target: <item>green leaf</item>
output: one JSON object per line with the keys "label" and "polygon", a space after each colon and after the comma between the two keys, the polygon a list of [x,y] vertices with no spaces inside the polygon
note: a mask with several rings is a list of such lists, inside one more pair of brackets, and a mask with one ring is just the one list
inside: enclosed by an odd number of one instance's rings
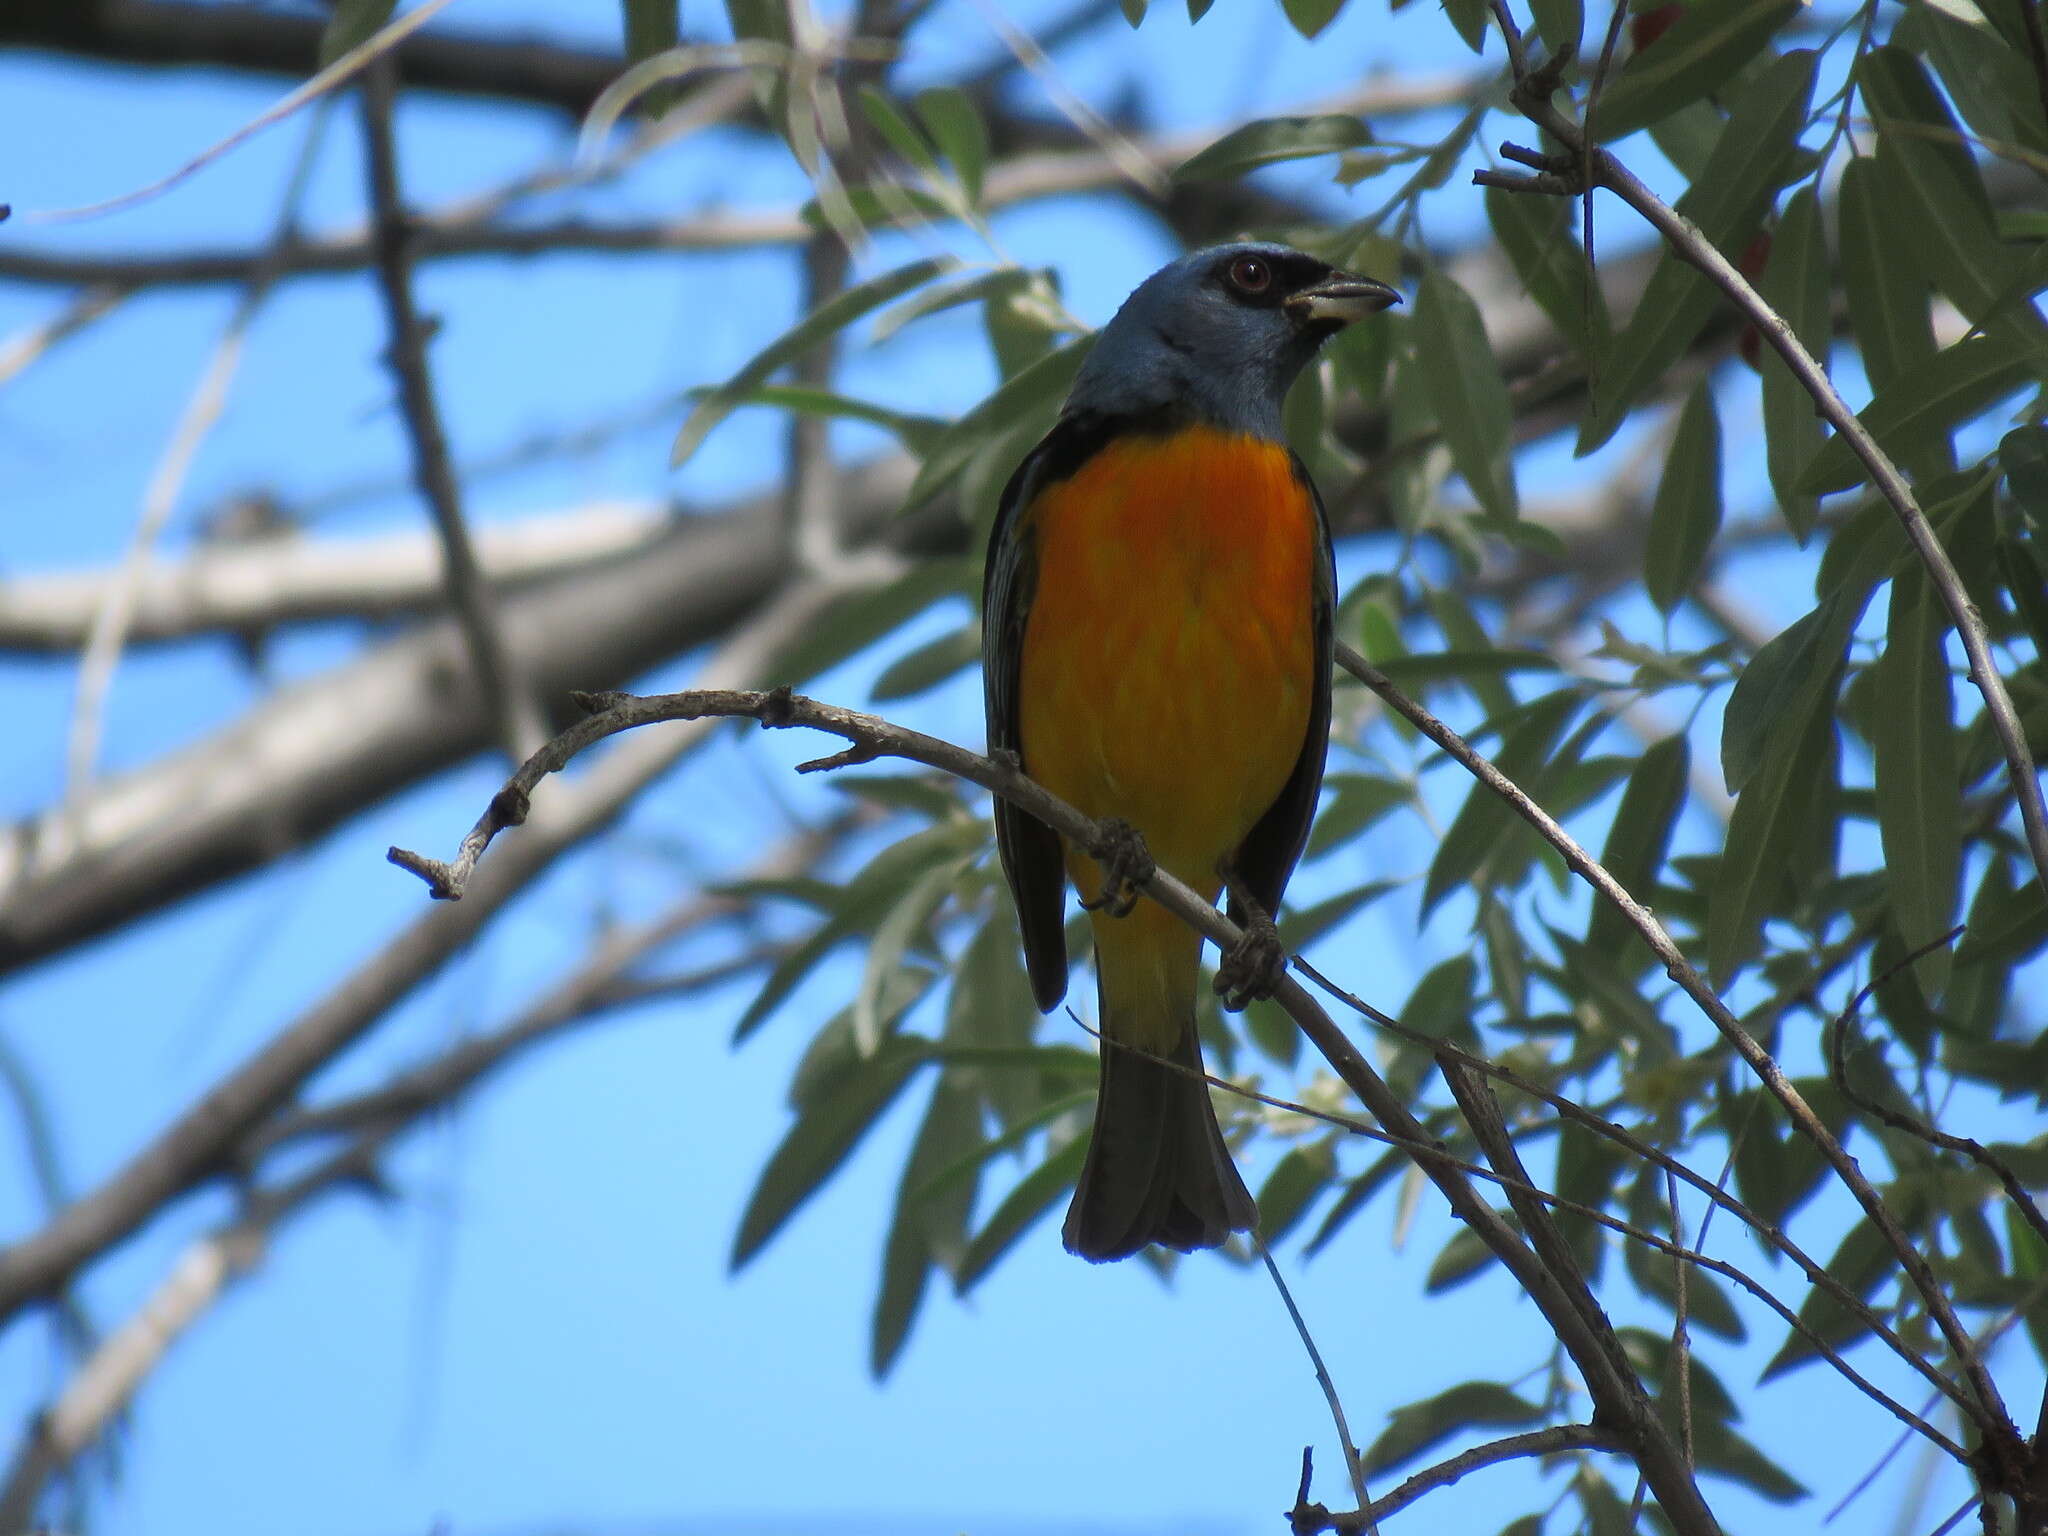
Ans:
{"label": "green leaf", "polygon": [[863,114],[894,150],[906,161],[927,173],[936,174],[938,167],[937,157],[932,147],[909,118],[884,91],[872,84],[860,86],[857,98]]}
{"label": "green leaf", "polygon": [[872,700],[882,702],[918,695],[936,686],[976,663],[980,654],[980,632],[977,624],[963,625],[908,652],[890,664],[877,679],[871,691]]}
{"label": "green leaf", "polygon": [[2002,437],[1998,451],[1998,460],[2010,495],[2032,527],[2037,538],[2048,541],[2048,426],[2035,424],[2014,429]]}
{"label": "green leaf", "polygon": [[706,437],[746,394],[767,381],[768,377],[874,309],[955,268],[959,263],[948,256],[917,261],[852,287],[832,298],[759,352],[728,381],[698,402],[679,430],[671,451],[671,469],[687,461]]}
{"label": "green leaf", "polygon": [[[1896,1259],[1886,1241],[1866,1216],[1846,1235],[1825,1268],[1847,1291],[1867,1301],[1884,1277],[1896,1268]],[[1860,1335],[1864,1325],[1827,1291],[1811,1289],[1798,1314],[1801,1322],[1826,1343],[1839,1348]],[[1759,1376],[1759,1386],[1804,1362],[1822,1357],[1802,1334],[1792,1333]],[[1909,1231],[1918,1208],[1904,1212],[1895,1207],[1894,1214]]]}
{"label": "green leaf", "polygon": [[1480,682],[1513,674],[1560,671],[1557,659],[1540,651],[1513,649],[1458,649],[1447,651],[1390,656],[1376,664],[1387,677],[1406,688],[1443,681]]}
{"label": "green leaf", "polygon": [[1415,1458],[1464,1429],[1483,1427],[1509,1427],[1532,1424],[1543,1418],[1543,1410],[1499,1383],[1472,1380],[1431,1397],[1393,1410],[1387,1429],[1365,1450],[1361,1458],[1365,1475],[1376,1475]]}
{"label": "green leaf", "polygon": [[873,326],[873,338],[878,343],[885,341],[912,322],[949,309],[1028,289],[1046,277],[1042,270],[1003,266],[932,286],[879,315]]}
{"label": "green leaf", "polygon": [[638,62],[676,46],[679,41],[679,0],[622,0],[625,49],[628,61]]}
{"label": "green leaf", "polygon": [[974,1236],[955,1274],[956,1293],[964,1296],[1056,1201],[1071,1188],[1078,1177],[1087,1149],[1088,1137],[1075,1137],[1051,1152],[1046,1161],[1024,1177],[1003,1200],[982,1230]]}
{"label": "green leaf", "polygon": [[1276,1165],[1258,1192],[1259,1233],[1269,1249],[1278,1246],[1306,1215],[1315,1199],[1326,1189],[1334,1174],[1334,1151],[1331,1141],[1325,1139],[1290,1149]]}
{"label": "green leaf", "polygon": [[1487,0],[1443,0],[1443,7],[1446,17],[1469,49],[1476,54],[1482,52],[1488,27],[1488,15]]}
{"label": "green leaf", "polygon": [[1148,0],[1118,0],[1119,8],[1128,25],[1135,30],[1141,23],[1148,8]]}
{"label": "green leaf", "polygon": [[1344,4],[1344,0],[1282,0],[1282,7],[1289,22],[1302,37],[1312,39],[1334,19]]}
{"label": "green leaf", "polygon": [[[1498,1262],[1496,1255],[1471,1228],[1461,1228],[1452,1235],[1431,1265],[1425,1279],[1425,1293],[1432,1295],[1444,1293],[1472,1278],[1489,1265]],[[1510,1213],[1499,1212],[1503,1220],[1512,1221]]]}
{"label": "green leaf", "polygon": [[1582,247],[1571,228],[1571,203],[1566,199],[1529,195],[1491,186],[1485,192],[1486,210],[1496,238],[1530,295],[1566,340],[1589,356],[1598,354],[1611,335],[1612,324],[1600,289],[1594,281]]}
{"label": "green leaf", "polygon": [[[754,405],[834,419],[859,420],[882,428],[894,434],[906,449],[914,453],[924,450],[944,430],[946,423],[936,418],[898,412],[874,403],[809,386],[765,384],[731,395],[727,403],[732,408]],[[709,386],[690,391],[690,398],[698,401],[720,392],[716,386]]]}
{"label": "green leaf", "polygon": [[1692,1452],[1700,1469],[1737,1480],[1768,1500],[1782,1504],[1796,1503],[1808,1497],[1810,1491],[1749,1441],[1723,1422],[1710,1419],[1696,1419],[1693,1426]]}
{"label": "green leaf", "polygon": [[885,999],[889,983],[900,968],[905,953],[925,938],[929,923],[969,861],[963,858],[938,863],[899,892],[892,892],[874,931],[853,1005],[853,1028],[857,1047],[863,1055],[872,1055],[881,1046],[887,1021]]}
{"label": "green leaf", "polygon": [[1926,276],[1975,323],[2039,345],[2043,329],[2030,310],[2009,302],[2025,275],[2025,257],[2001,242],[1981,176],[1956,123],[1917,58],[1895,46],[1870,49],[1857,65],[1856,74],[1869,110],[1879,126],[1877,170],[1893,232],[1914,255]]}
{"label": "green leaf", "polygon": [[1406,783],[1378,776],[1359,773],[1340,773],[1327,776],[1323,786],[1328,797],[1317,817],[1303,857],[1313,860],[1344,845],[1400,807],[1415,803],[1414,789]]}
{"label": "green leaf", "polygon": [[1722,522],[1722,434],[1709,378],[1700,379],[1682,407],[1652,507],[1644,559],[1645,589],[1660,611],[1669,616],[1689,594],[1698,578]]}
{"label": "green leaf", "polygon": [[1283,912],[1278,922],[1283,940],[1290,952],[1304,949],[1366,906],[1400,888],[1399,882],[1381,880],[1368,882],[1306,907]]}
{"label": "green leaf", "polygon": [[1208,12],[1214,4],[1214,0],[1187,0],[1187,12],[1190,24],[1198,23]]}
{"label": "green leaf", "polygon": [[[1762,296],[1787,323],[1802,346],[1825,370],[1828,366],[1832,319],[1832,282],[1817,193],[1809,186],[1791,197],[1780,220],[1760,287]],[[1764,346],[1759,355],[1768,471],[1784,517],[1802,545],[1811,532],[1818,512],[1816,501],[1795,491],[1798,474],[1819,446],[1823,432],[1813,398],[1773,347]]]}
{"label": "green leaf", "polygon": [[1482,507],[1498,523],[1514,523],[1518,516],[1511,452],[1513,414],[1504,380],[1490,344],[1478,306],[1459,284],[1434,266],[1426,271],[1419,286],[1412,320],[1425,384],[1453,463]]}
{"label": "green leaf", "polygon": [[893,580],[879,586],[853,592],[832,602],[808,627],[780,648],[760,671],[761,682],[800,684],[886,637],[942,599],[959,596],[974,574],[966,561],[937,559],[916,563]]}
{"label": "green leaf", "polygon": [[1860,584],[1832,591],[1822,602],[1760,648],[1746,665],[1726,705],[1722,730],[1722,767],[1729,793],[1741,794],[1756,775],[1772,746],[1803,730],[1805,717],[1815,708],[1815,695],[1823,691],[1833,700],[1831,679],[1838,670],[1845,648],[1868,599],[1868,587]]}
{"label": "green leaf", "polygon": [[938,150],[953,168],[971,207],[980,203],[988,155],[988,136],[980,113],[969,94],[956,87],[939,87],[920,92],[916,99],[917,111]]}
{"label": "green leaf", "polygon": [[[1602,864],[1637,900],[1647,902],[1653,897],[1678,817],[1687,800],[1690,766],[1690,744],[1683,734],[1673,734],[1646,749],[1631,774],[1603,847]],[[1632,948],[1637,932],[1622,913],[1607,900],[1596,897],[1586,932],[1586,944],[1620,958],[1651,959],[1647,948]]]}
{"label": "green leaf", "polygon": [[956,859],[985,846],[989,834],[986,825],[976,821],[955,821],[923,829],[882,850],[842,890],[832,915],[780,961],[735,1026],[734,1041],[743,1040],[762,1023],[826,954],[857,933],[865,932],[888,908],[886,903],[919,875],[942,861]]}
{"label": "green leaf", "polygon": [[975,1096],[946,1072],[940,1074],[902,1174],[884,1251],[881,1279],[871,1323],[870,1370],[877,1379],[887,1375],[910,1334],[933,1267],[949,1271],[961,1260],[978,1179],[959,1179],[935,1194],[927,1189],[935,1173],[970,1155],[982,1140],[981,1112]]}
{"label": "green leaf", "polygon": [[1278,117],[1253,121],[1229,133],[1188,159],[1173,174],[1175,181],[1189,183],[1234,177],[1270,164],[1357,149],[1372,142],[1371,130],[1356,116],[1334,115]]}
{"label": "green leaf", "polygon": [[[1685,1303],[1690,1326],[1736,1343],[1747,1338],[1742,1320],[1713,1274],[1688,1264]],[[1678,1305],[1677,1278],[1672,1257],[1633,1240],[1624,1244],[1627,1269],[1637,1288],[1675,1313]]]}
{"label": "green leaf", "polygon": [[1023,370],[947,428],[930,447],[905,502],[906,509],[920,507],[962,474],[975,454],[989,439],[1042,416],[1047,424],[1078,373],[1095,339],[1091,334],[1065,344]]}
{"label": "green leaf", "polygon": [[[1555,1178],[1555,1194],[1593,1210],[1603,1210],[1613,1197],[1614,1184],[1625,1163],[1622,1147],[1576,1121],[1560,1121]],[[1607,1249],[1604,1227],[1576,1211],[1560,1208],[1554,1211],[1553,1220],[1570,1245],[1584,1277],[1593,1283],[1598,1281]]]}
{"label": "green leaf", "polygon": [[1895,231],[1897,212],[1887,206],[1874,160],[1861,156],[1852,158],[1844,169],[1839,190],[1840,268],[1853,332],[1873,391],[1880,392],[1919,373],[1937,353],[1926,282],[1910,261]]}
{"label": "green leaf", "polygon": [[[1443,838],[1426,880],[1421,909],[1426,917],[1453,889],[1474,878],[1512,832],[1525,829],[1513,809],[1484,784],[1474,784]],[[1548,761],[1558,737],[1581,708],[1582,700],[1569,690],[1551,693],[1525,707],[1508,727],[1495,764],[1511,780],[1528,790]]]}
{"label": "green leaf", "polygon": [[1798,10],[1797,4],[1782,0],[1693,0],[1655,44],[1632,57],[1593,108],[1594,133],[1604,143],[1620,138],[1718,90],[1755,56]]}
{"label": "green leaf", "polygon": [[[1547,52],[1553,56],[1576,55],[1580,47],[1583,30],[1583,0],[1531,0],[1531,15]],[[1526,197],[1524,201],[1542,203],[1563,202],[1557,199]]]}
{"label": "green leaf", "polygon": [[[934,782],[933,778],[909,772],[872,773],[836,772],[829,779],[833,791],[850,795],[888,811],[907,811],[931,821],[947,820],[961,809],[961,801],[949,786],[955,781]],[[838,888],[826,885],[825,889],[836,897]]]}
{"label": "green leaf", "polygon": [[[367,41],[387,24],[395,7],[395,0],[337,0],[321,36],[317,65],[324,68],[351,50]],[[630,32],[631,7],[628,11]]]}
{"label": "green leaf", "polygon": [[878,1052],[846,1073],[827,1097],[806,1107],[768,1160],[742,1215],[730,1262],[734,1270],[744,1267],[839,1167],[928,1057],[929,1042],[906,1036],[894,1036]]}
{"label": "green leaf", "polygon": [[2048,150],[2048,122],[2044,122],[2038,89],[2023,46],[2015,47],[1987,25],[1974,24],[1932,4],[1913,6],[1894,30],[1892,41],[1916,52],[1924,52],[1940,74],[1942,83],[1972,128],[1983,138]]}
{"label": "green leaf", "polygon": [[1813,836],[1823,810],[1815,803],[1822,790],[1834,782],[1837,745],[1833,703],[1840,664],[1835,665],[1825,688],[1807,692],[1799,699],[1805,710],[1786,722],[1798,728],[1796,736],[1778,741],[1743,787],[1732,815],[1709,906],[1707,941],[1710,974],[1724,984],[1751,955],[1765,917],[1784,906],[1788,887],[1817,873],[1794,856],[1803,838]]}
{"label": "green leaf", "polygon": [[[1969,337],[1947,348],[1880,392],[1857,418],[1893,459],[1899,459],[1934,434],[1948,434],[2039,375],[2042,354],[2023,340],[2002,332]],[[1796,488],[1806,493],[1830,493],[1853,488],[1869,475],[1845,438],[1835,434],[1814,454],[1796,478]]]}
{"label": "green leaf", "polygon": [[[1882,707],[1875,711],[1873,745],[1878,818],[1890,907],[1900,935],[1909,951],[1936,940],[1952,926],[1961,872],[1963,834],[1957,735],[1945,639],[1949,629],[1948,613],[1923,575],[1916,571],[1893,581],[1886,648],[1872,675]],[[1915,963],[1922,992],[1937,997],[1949,971],[1950,949],[1942,945]]]}
{"label": "green leaf", "polygon": [[[1777,189],[1793,170],[1797,136],[1806,123],[1817,55],[1802,48],[1777,57],[1743,89],[1707,163],[1676,205],[1720,251],[1738,253],[1757,229]],[[1666,251],[1646,285],[1632,318],[1608,351],[1609,369],[1597,383],[1594,404],[1583,426],[1576,450],[1581,457],[1607,442],[1638,400],[1691,345],[1721,299],[1718,289],[1702,274]]]}

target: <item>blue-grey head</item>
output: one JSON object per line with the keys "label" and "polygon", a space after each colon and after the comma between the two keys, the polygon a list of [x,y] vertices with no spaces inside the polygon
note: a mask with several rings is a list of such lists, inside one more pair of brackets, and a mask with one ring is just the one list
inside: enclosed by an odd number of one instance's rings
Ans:
{"label": "blue-grey head", "polygon": [[1400,301],[1396,291],[1382,282],[1348,273],[1298,250],[1272,243],[1240,243],[1197,250],[1160,269],[1138,287],[1100,334],[1069,395],[1066,412],[1122,416],[1184,416],[1232,431],[1279,441],[1286,392],[1323,342],[1347,325]]}

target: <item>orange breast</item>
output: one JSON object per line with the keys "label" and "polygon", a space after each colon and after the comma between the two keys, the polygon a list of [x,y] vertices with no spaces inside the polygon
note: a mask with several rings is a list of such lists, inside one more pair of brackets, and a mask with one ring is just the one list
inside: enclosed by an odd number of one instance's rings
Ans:
{"label": "orange breast", "polygon": [[1042,493],[1029,515],[1037,547],[1037,582],[1020,661],[1020,736],[1026,770],[1091,817],[1120,816],[1136,825],[1159,861],[1197,889],[1215,892],[1215,864],[1241,841],[1283,788],[1304,744],[1313,688],[1313,607],[1317,533],[1311,501],[1283,447],[1208,429],[1189,429],[1167,437],[1134,437],[1101,450],[1069,479]]}

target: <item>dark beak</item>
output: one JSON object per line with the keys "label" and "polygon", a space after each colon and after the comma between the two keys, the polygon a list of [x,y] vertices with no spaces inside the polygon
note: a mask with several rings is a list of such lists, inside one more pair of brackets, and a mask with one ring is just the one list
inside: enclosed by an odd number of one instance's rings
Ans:
{"label": "dark beak", "polygon": [[1300,323],[1341,328],[1401,302],[1400,294],[1391,286],[1372,279],[1344,272],[1336,272],[1319,282],[1298,291],[1285,300],[1284,309]]}

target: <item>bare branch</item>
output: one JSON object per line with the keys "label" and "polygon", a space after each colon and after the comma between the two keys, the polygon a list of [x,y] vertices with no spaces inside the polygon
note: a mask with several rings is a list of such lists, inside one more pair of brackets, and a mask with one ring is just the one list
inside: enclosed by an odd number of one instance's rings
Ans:
{"label": "bare branch", "polygon": [[[286,1029],[213,1087],[95,1190],[76,1201],[38,1232],[0,1252],[0,1323],[62,1287],[73,1273],[144,1224],[169,1202],[228,1168],[236,1147],[268,1116],[288,1101],[312,1075],[367,1032],[393,1005],[435,972],[479,931],[492,915],[565,852],[620,815],[638,794],[708,737],[709,727],[646,735],[607,757],[551,798],[513,850],[473,886],[469,902],[423,914]],[[749,681],[786,642],[844,589],[818,581],[794,589],[739,632],[705,669],[708,679]]]}
{"label": "bare branch", "polygon": [[[995,761],[925,734],[780,689],[765,692],[702,689],[660,696],[613,695],[592,701],[598,712],[563,733],[513,773],[492,803],[529,799],[537,783],[606,736],[666,721],[743,717],[773,728],[803,727],[839,736],[867,757],[890,756],[921,763],[989,789],[1056,830],[1076,847],[1108,854],[1103,828],[1028,779],[1012,761]],[[1645,1406],[1639,1382],[1611,1341],[1597,1337],[1598,1305],[1571,1292],[1571,1282],[1540,1261],[1459,1170],[1440,1157],[1417,1156],[1418,1164],[1464,1221],[1530,1295],[1585,1379],[1602,1418],[1626,1436],[1667,1517],[1683,1536],[1715,1536],[1719,1529],[1666,1426]],[[1432,1145],[1423,1127],[1297,979],[1283,974],[1273,996],[1386,1130],[1416,1148]],[[1148,896],[1226,950],[1243,936],[1238,927],[1171,874],[1155,869],[1140,885]],[[427,879],[436,896],[459,897],[482,852],[501,828],[497,814],[486,812],[452,864],[393,848],[391,858]],[[806,767],[828,766],[830,757]]]}
{"label": "bare branch", "polygon": [[377,271],[389,328],[388,362],[395,376],[412,453],[416,485],[431,511],[441,543],[449,599],[463,632],[477,685],[509,757],[519,761],[548,734],[531,687],[505,646],[495,595],[481,573],[471,543],[427,365],[425,331],[413,301],[407,231],[393,138],[391,69],[381,61],[366,73],[361,86],[361,108],[370,194],[376,234]]}
{"label": "bare branch", "polygon": [[1390,1517],[1431,1491],[1454,1484],[1469,1473],[1505,1461],[1577,1451],[1627,1452],[1630,1448],[1625,1438],[1598,1425],[1559,1425],[1508,1437],[1470,1448],[1414,1475],[1366,1508],[1343,1512],[1328,1511],[1323,1505],[1305,1503],[1305,1489],[1288,1515],[1292,1536],[1317,1536],[1325,1531],[1338,1536],[1354,1536],[1371,1529],[1374,1521]]}
{"label": "bare branch", "polygon": [[[416,616],[445,602],[440,539],[430,530],[365,538],[315,537],[284,530],[253,538],[203,542],[182,558],[153,560],[132,591],[127,638],[130,647],[211,632],[261,630],[287,624],[342,618],[369,620]],[[480,575],[502,589],[650,550],[673,525],[672,509],[658,502],[596,502],[572,510],[478,526],[472,537]],[[122,574],[118,568],[0,577],[0,649],[31,652],[75,652]]]}
{"label": "bare branch", "polygon": [[[460,633],[445,619],[410,630],[336,669],[280,689],[213,736],[128,774],[100,781],[77,803],[0,830],[0,970],[10,969],[241,871],[258,867],[404,785],[490,746],[494,725],[469,679]],[[608,562],[507,595],[501,611],[508,644],[543,697],[564,699],[573,686],[612,686],[675,654],[715,641],[789,587],[793,575],[779,554],[777,501],[770,496],[721,515],[685,518],[633,560]],[[841,487],[850,539],[859,544],[882,532],[913,547],[957,546],[961,534],[949,508],[896,521],[911,466],[898,460],[848,471]]]}

